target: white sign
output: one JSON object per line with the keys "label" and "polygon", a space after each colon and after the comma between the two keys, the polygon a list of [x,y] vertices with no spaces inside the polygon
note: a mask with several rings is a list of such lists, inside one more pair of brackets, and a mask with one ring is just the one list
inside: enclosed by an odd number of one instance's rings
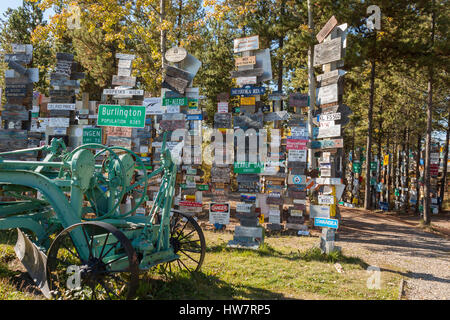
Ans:
{"label": "white sign", "polygon": [[243,86],[249,84],[256,84],[257,82],[257,77],[255,76],[250,76],[248,77],[240,77],[236,78],[236,82],[237,86]]}
{"label": "white sign", "polygon": [[341,118],[341,113],[332,113],[328,114],[321,114],[319,118],[319,120],[320,122],[325,121],[331,121],[340,120]]}
{"label": "white sign", "polygon": [[259,36],[258,35],[244,38],[234,39],[234,53],[238,53],[240,52],[254,50],[258,50],[259,48]]}
{"label": "white sign", "polygon": [[288,152],[288,160],[291,161],[306,162],[307,160],[307,150],[297,150],[289,149]]}
{"label": "white sign", "polygon": [[326,138],[337,137],[341,135],[341,125],[333,125],[335,126],[325,127],[319,127],[319,133],[317,137],[318,138]]}
{"label": "white sign", "polygon": [[341,184],[341,178],[316,178],[315,180],[316,184],[321,185],[336,185]]}
{"label": "white sign", "polygon": [[50,103],[47,105],[47,109],[50,110],[75,110],[76,104],[68,103]]}
{"label": "white sign", "polygon": [[49,127],[54,127],[58,128],[65,127],[69,127],[70,119],[68,118],[49,118]]}
{"label": "white sign", "polygon": [[333,84],[326,86],[321,87],[316,89],[316,101],[318,105],[321,105],[336,102],[338,101],[338,84],[336,83],[337,84]]}
{"label": "white sign", "polygon": [[330,195],[318,195],[318,202],[321,206],[323,204],[326,205],[333,205],[334,203],[334,196]]}
{"label": "white sign", "polygon": [[144,90],[125,89],[104,89],[103,92],[104,95],[133,95],[140,96],[144,95]]}
{"label": "white sign", "polygon": [[169,113],[180,113],[180,107],[179,105],[175,106],[176,105],[169,105],[171,106],[166,106],[166,112]]}
{"label": "white sign", "polygon": [[162,107],[162,99],[159,97],[152,97],[148,98],[144,98],[143,103],[143,104],[146,108],[146,114],[153,115],[159,115],[164,113],[165,111],[165,107]]}
{"label": "white sign", "polygon": [[236,212],[252,213],[251,212],[251,211],[253,204],[249,203],[240,202],[236,203]]}
{"label": "white sign", "polygon": [[317,218],[315,217],[324,218],[329,218],[330,216],[330,206],[312,205],[310,205],[310,219]]}
{"label": "white sign", "polygon": [[218,102],[218,113],[228,113],[228,102]]}

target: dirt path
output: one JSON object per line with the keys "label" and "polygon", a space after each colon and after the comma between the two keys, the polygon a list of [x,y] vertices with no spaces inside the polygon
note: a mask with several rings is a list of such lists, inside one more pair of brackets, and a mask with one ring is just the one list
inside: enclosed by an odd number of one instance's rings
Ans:
{"label": "dirt path", "polygon": [[397,218],[384,215],[380,213],[369,213],[361,209],[353,209],[341,207],[342,221],[337,243],[347,253],[364,254],[364,259],[367,263],[384,269],[388,268],[393,272],[401,273],[405,280],[404,298],[413,300],[420,299],[450,299],[450,240],[434,234],[423,231],[410,222],[404,222]]}

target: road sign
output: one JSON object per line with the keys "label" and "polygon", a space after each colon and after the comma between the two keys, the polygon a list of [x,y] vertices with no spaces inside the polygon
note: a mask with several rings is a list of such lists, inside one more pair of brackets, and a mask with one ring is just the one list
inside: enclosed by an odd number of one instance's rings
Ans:
{"label": "road sign", "polygon": [[254,87],[250,85],[245,85],[244,87],[240,88],[232,88],[231,91],[231,96],[241,95],[242,96],[246,97],[258,95],[262,95],[265,93],[266,89],[265,87]]}
{"label": "road sign", "polygon": [[83,132],[82,141],[83,144],[92,143],[101,144],[102,142],[102,128],[83,128]]}
{"label": "road sign", "polygon": [[188,104],[188,98],[184,97],[180,97],[182,98],[163,98],[162,103],[163,106],[169,106],[173,105],[180,106],[187,106]]}
{"label": "road sign", "polygon": [[145,117],[146,113],[145,110],[145,106],[132,106],[110,105],[100,105],[98,113],[97,124],[99,126],[131,127],[140,128],[145,127]]}
{"label": "road sign", "polygon": [[318,217],[314,218],[314,225],[319,227],[323,227],[335,229],[338,229],[338,221],[337,219],[323,218]]}

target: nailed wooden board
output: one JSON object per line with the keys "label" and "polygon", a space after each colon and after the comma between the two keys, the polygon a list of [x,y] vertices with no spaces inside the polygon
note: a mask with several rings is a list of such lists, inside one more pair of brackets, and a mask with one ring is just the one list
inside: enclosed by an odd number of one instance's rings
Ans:
{"label": "nailed wooden board", "polygon": [[234,39],[233,46],[233,52],[235,53],[244,52],[242,51],[258,50],[259,48],[259,37],[257,34],[256,36],[252,36],[243,38]]}
{"label": "nailed wooden board", "polygon": [[123,76],[113,75],[112,81],[112,85],[134,87],[136,83],[136,77],[127,77]]}
{"label": "nailed wooden board", "polygon": [[318,66],[329,63],[341,60],[342,58],[342,43],[341,38],[335,38],[337,39],[330,40],[314,46],[314,66]]}
{"label": "nailed wooden board", "polygon": [[243,66],[252,65],[256,64],[256,56],[246,56],[242,57],[239,57],[235,58],[235,66]]}
{"label": "nailed wooden board", "polygon": [[261,68],[256,68],[249,70],[235,71],[231,71],[230,73],[232,78],[247,77],[262,76],[264,72],[265,71]]}
{"label": "nailed wooden board", "polygon": [[329,34],[330,34],[333,29],[338,23],[338,22],[334,15],[327,21],[327,22],[324,26],[319,32],[316,36],[316,38],[320,44]]}

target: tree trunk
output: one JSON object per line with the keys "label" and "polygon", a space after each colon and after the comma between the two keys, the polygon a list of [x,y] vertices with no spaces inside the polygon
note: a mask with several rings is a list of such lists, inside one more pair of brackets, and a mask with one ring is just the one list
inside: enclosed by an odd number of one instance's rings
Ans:
{"label": "tree trunk", "polygon": [[[424,197],[423,220],[426,225],[428,225],[431,223],[430,206],[431,202],[430,195],[430,162],[431,144],[432,122],[433,100],[433,80],[434,76],[433,61],[431,61],[428,67],[428,88],[427,93],[428,97],[427,106],[427,121],[425,153],[425,161],[424,184]],[[435,1],[433,0],[432,16],[431,37],[431,44],[432,51],[434,46],[435,20],[435,16],[434,7]]]}
{"label": "tree trunk", "polygon": [[[164,29],[162,29],[160,35],[160,43],[162,58],[162,65],[166,63],[165,57],[166,49],[166,30]],[[166,0],[160,0],[160,24],[162,25],[164,21],[166,12]]]}
{"label": "tree trunk", "polygon": [[371,204],[370,179],[371,175],[370,171],[371,153],[372,144],[373,118],[373,110],[375,87],[375,65],[376,67],[375,59],[372,59],[371,64],[370,92],[368,114],[368,132],[366,150],[366,177],[365,190],[364,209],[368,210],[372,208]]}

